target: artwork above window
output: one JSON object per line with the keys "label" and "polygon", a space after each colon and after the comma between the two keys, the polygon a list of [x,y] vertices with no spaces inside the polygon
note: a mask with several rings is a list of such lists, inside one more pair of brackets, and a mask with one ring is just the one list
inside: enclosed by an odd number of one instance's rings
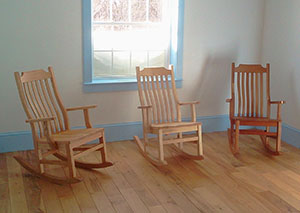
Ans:
{"label": "artwork above window", "polygon": [[[174,64],[175,72],[180,72],[177,65],[178,61],[178,50],[178,39],[179,31],[178,27],[179,21],[179,10],[180,4],[183,8],[183,0],[82,0],[83,4],[83,37],[84,59],[84,84],[89,86],[94,84],[109,83],[118,83],[135,81],[135,66],[145,67],[150,66],[163,66],[167,67],[170,63]],[[180,73],[175,76],[181,76]]]}

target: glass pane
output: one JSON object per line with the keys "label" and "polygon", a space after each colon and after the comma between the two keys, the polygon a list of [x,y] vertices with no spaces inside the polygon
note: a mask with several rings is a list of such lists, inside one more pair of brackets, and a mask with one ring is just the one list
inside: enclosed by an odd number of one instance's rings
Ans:
{"label": "glass pane", "polygon": [[162,0],[149,0],[149,21],[154,22],[161,22],[162,20]]}
{"label": "glass pane", "polygon": [[111,63],[112,57],[112,53],[110,52],[94,52],[94,68],[94,77],[98,77],[107,75],[111,75],[111,67],[112,61]]}
{"label": "glass pane", "polygon": [[134,74],[135,76],[136,70],[136,66],[141,66],[139,67],[143,68],[147,66],[147,51],[134,51],[136,52],[132,52],[131,59],[131,68],[130,72]]}
{"label": "glass pane", "polygon": [[95,25],[97,26],[93,26],[93,46],[94,50],[111,50],[114,44],[114,38],[112,37],[113,33],[112,28],[113,30],[112,25]]}
{"label": "glass pane", "polygon": [[149,66],[164,67],[165,65],[165,55],[164,51],[152,51],[150,52],[149,53]]}
{"label": "glass pane", "polygon": [[123,51],[125,52],[114,52],[113,57],[113,70],[112,74],[115,75],[120,76],[124,76],[129,74],[130,64],[130,53],[127,51]]}
{"label": "glass pane", "polygon": [[96,21],[110,21],[110,7],[109,0],[93,0],[93,20]]}
{"label": "glass pane", "polygon": [[131,16],[132,22],[141,22],[146,21],[146,0],[131,0],[131,5],[132,3],[131,10]]}
{"label": "glass pane", "polygon": [[122,21],[128,21],[128,0],[112,0],[112,17],[113,21],[117,21],[115,22]]}

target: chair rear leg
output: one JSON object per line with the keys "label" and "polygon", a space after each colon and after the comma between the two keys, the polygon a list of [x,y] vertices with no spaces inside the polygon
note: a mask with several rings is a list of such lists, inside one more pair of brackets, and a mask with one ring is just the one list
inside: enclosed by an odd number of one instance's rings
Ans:
{"label": "chair rear leg", "polygon": [[[265,142],[268,146],[269,144],[269,139],[271,139],[267,136],[265,136]],[[266,128],[266,132],[270,132],[270,128],[268,125]]]}
{"label": "chair rear leg", "polygon": [[73,149],[70,146],[70,144],[66,144],[66,149],[67,163],[69,171],[69,177],[71,178],[75,178],[76,176],[76,171],[74,157]]}
{"label": "chair rear leg", "polygon": [[238,153],[239,151],[239,132],[240,122],[238,119],[235,124],[235,138],[234,149],[235,153]]}
{"label": "chair rear leg", "polygon": [[163,141],[163,137],[162,130],[159,130],[158,138],[159,144],[159,160],[162,162],[164,162],[164,156]]}
{"label": "chair rear leg", "polygon": [[278,122],[277,125],[277,133],[276,148],[276,153],[277,151],[278,155],[281,150],[281,137],[282,131],[281,122]]}
{"label": "chair rear leg", "polygon": [[203,151],[202,138],[202,127],[203,126],[199,125],[197,127],[198,140],[197,147],[197,152],[198,156],[202,156],[203,155]]}

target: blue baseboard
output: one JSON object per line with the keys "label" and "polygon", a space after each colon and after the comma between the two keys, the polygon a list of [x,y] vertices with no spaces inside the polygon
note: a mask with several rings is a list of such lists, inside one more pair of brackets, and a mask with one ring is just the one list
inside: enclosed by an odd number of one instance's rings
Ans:
{"label": "blue baseboard", "polygon": [[[134,135],[142,137],[142,122],[126,122],[128,123],[110,124],[94,125],[94,127],[101,128],[105,128],[105,133],[107,142],[126,140],[132,140]],[[21,131],[15,132],[0,133],[0,153],[27,150],[33,150],[33,145],[31,131]],[[229,126],[229,120],[228,115],[219,115],[215,116],[210,116],[198,117],[196,120],[202,122],[203,126],[202,127],[203,132],[226,131]],[[300,148],[300,130],[294,128],[283,123],[282,136],[282,140],[296,147]],[[79,126],[75,128],[80,128]]]}

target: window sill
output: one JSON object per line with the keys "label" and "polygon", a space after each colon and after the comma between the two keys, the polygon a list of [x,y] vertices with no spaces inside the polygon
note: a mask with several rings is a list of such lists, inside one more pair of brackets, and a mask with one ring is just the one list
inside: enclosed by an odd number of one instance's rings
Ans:
{"label": "window sill", "polygon": [[[102,92],[115,91],[128,91],[137,90],[137,83],[136,79],[100,79],[98,80],[94,80],[91,82],[85,82],[83,85],[83,91],[86,93]],[[177,79],[179,80],[175,80],[176,88],[181,88],[182,86],[182,79]]]}

